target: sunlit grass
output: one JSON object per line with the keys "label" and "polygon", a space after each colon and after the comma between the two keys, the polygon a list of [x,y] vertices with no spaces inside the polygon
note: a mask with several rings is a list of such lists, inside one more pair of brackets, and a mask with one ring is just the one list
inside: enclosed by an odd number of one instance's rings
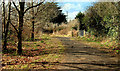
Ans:
{"label": "sunlit grass", "polygon": [[[6,58],[8,58],[8,56],[11,60],[11,58],[14,59],[12,62],[10,60],[9,62],[13,64],[14,65],[7,65],[6,63],[7,63],[6,61],[8,60],[4,59],[6,60],[2,63],[5,63],[5,65],[3,68],[6,69],[27,69],[31,68],[35,69],[33,68],[38,67],[41,69],[54,68],[54,65],[48,65],[50,64],[45,65],[46,68],[43,67],[43,66],[35,64],[34,62],[59,62],[62,56],[62,53],[64,53],[64,45],[63,47],[61,41],[56,39],[52,39],[52,38],[46,35],[44,36],[42,36],[41,39],[33,42],[34,41],[23,41],[23,52],[21,56],[18,56],[16,53],[16,51],[11,51],[14,53],[3,54],[3,59]],[[25,61],[28,60],[27,62],[23,63],[24,59]],[[32,57],[32,59],[27,58],[29,57]],[[12,47],[15,49],[18,47]],[[13,63],[17,61],[19,63]]]}

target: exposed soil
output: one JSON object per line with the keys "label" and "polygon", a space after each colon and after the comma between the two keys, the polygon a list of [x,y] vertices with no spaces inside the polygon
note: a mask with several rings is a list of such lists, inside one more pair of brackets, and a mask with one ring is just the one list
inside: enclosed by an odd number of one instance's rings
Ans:
{"label": "exposed soil", "polygon": [[[40,41],[32,43],[30,41],[29,44],[24,42],[25,46],[24,50],[24,54],[26,54],[20,57],[18,56],[11,56],[8,54],[4,54],[3,59],[4,60],[2,65],[4,70],[5,69],[9,69],[9,66],[13,68],[10,69],[18,68],[23,69],[29,67],[27,68],[31,71],[120,71],[120,61],[118,57],[114,55],[113,55],[109,52],[107,48],[101,47],[96,45],[96,47],[94,47],[86,44],[89,44],[82,41],[74,40],[73,41],[71,37],[54,37],[50,40],[46,42],[45,41],[41,43]],[[39,69],[48,69],[46,70],[37,70]],[[28,51],[26,50],[25,49],[28,49]],[[7,63],[9,64],[4,64]],[[20,70],[23,71],[25,70]],[[5,70],[7,71],[9,70]]]}
{"label": "exposed soil", "polygon": [[54,37],[56,38],[60,40],[61,40],[61,41],[65,48],[65,51],[63,59],[60,63],[60,64],[57,65],[57,69],[61,69],[71,71],[120,71],[119,67],[120,68],[119,64],[118,57],[111,55],[109,52],[101,50],[99,49],[103,49],[105,48],[95,47],[91,47],[87,45],[82,43],[81,41],[73,40],[72,40],[68,37]]}

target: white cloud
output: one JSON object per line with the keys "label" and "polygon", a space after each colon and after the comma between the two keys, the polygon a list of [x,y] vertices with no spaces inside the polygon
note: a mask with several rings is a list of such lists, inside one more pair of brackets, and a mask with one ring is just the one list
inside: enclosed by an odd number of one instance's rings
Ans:
{"label": "white cloud", "polygon": [[[56,0],[56,2],[95,2],[99,0],[97,0]],[[110,0],[112,1],[114,0]]]}
{"label": "white cloud", "polygon": [[67,3],[63,5],[65,6],[62,7],[62,10],[67,11],[72,9],[77,10],[81,10],[82,8],[80,4],[74,5],[76,4]]}
{"label": "white cloud", "polygon": [[83,9],[81,5],[82,4],[77,4],[76,6],[75,4],[75,9],[78,10],[82,10]]}
{"label": "white cloud", "polygon": [[71,20],[73,20],[79,12],[80,11],[73,11],[75,12],[68,13],[68,21]]}
{"label": "white cloud", "polygon": [[56,0],[56,2],[119,2],[120,0]]}
{"label": "white cloud", "polygon": [[68,21],[71,20],[73,20],[78,13],[84,9],[82,8],[81,4],[77,3],[79,4],[73,4],[75,3],[71,4],[73,3],[67,3],[63,5],[62,9],[64,14],[67,15],[67,11],[68,13]]}
{"label": "white cloud", "polygon": [[62,10],[66,10],[66,11],[71,9],[75,7],[75,5],[74,4],[66,3],[62,8]]}

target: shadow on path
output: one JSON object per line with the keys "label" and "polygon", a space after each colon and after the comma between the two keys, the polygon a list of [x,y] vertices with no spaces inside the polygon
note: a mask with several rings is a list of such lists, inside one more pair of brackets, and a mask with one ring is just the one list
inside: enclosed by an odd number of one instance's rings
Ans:
{"label": "shadow on path", "polygon": [[72,71],[72,69],[75,69],[75,71],[120,71],[120,68],[118,62],[118,58],[114,56],[111,56],[109,53],[109,52],[99,50],[100,48],[91,47],[86,45],[82,43],[80,42],[82,41],[72,40],[68,37],[53,37],[58,39],[61,40],[62,44],[64,45],[65,51],[63,59],[60,63],[57,68],[60,69],[68,69]]}

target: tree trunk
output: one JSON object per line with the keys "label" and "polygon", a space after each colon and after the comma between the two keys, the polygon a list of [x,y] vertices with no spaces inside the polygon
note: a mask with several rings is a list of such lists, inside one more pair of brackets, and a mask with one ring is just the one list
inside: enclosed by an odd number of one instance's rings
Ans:
{"label": "tree trunk", "polygon": [[10,20],[10,16],[11,6],[11,2],[9,2],[9,8],[8,17],[8,21],[7,21],[5,33],[4,38],[4,43],[3,47],[5,48],[2,49],[6,50],[7,48],[7,37],[9,29]]}
{"label": "tree trunk", "polygon": [[22,0],[22,2],[19,2],[20,11],[19,9],[18,9],[14,2],[13,3],[13,4],[18,12],[19,14],[19,20],[18,25],[19,23],[18,32],[18,36],[17,34],[18,41],[18,45],[17,49],[18,47],[17,54],[20,55],[22,54],[22,37],[23,25],[23,21],[24,23],[23,18],[25,13],[30,9],[34,7],[36,7],[42,4],[44,1],[39,3],[39,4],[36,5],[28,8],[24,11],[25,1],[26,0]]}
{"label": "tree trunk", "polygon": [[[118,24],[118,50],[120,50],[120,22]],[[118,20],[120,21],[120,0],[118,3],[118,9],[119,13]],[[118,67],[120,67],[120,51],[118,54]],[[117,69],[120,70],[120,68]]]}
{"label": "tree trunk", "polygon": [[32,27],[32,33],[31,40],[34,41],[34,18],[33,16]]}
{"label": "tree trunk", "polygon": [[3,15],[2,13],[3,17],[3,25],[4,29],[3,27],[2,31],[3,29],[2,34],[2,39],[5,39],[3,37],[5,33],[5,27],[6,28],[5,25],[5,1],[3,0]]}
{"label": "tree trunk", "polygon": [[77,31],[78,29],[77,36],[80,36],[80,28],[81,22],[78,22],[79,20],[77,19],[78,27]]}
{"label": "tree trunk", "polygon": [[[32,7],[32,16],[33,14],[32,21],[32,29],[31,40],[34,41],[34,9]],[[32,5],[33,7],[33,3],[32,1]]]}
{"label": "tree trunk", "polygon": [[17,54],[20,55],[22,54],[22,36],[23,26],[23,22],[24,10],[24,6],[25,2],[19,2],[20,7],[19,16],[19,23],[18,36],[17,35],[18,39],[18,45],[17,49],[18,47]]}
{"label": "tree trunk", "polygon": [[[120,22],[118,24],[118,48],[120,51]],[[119,15],[118,20],[120,21],[120,0],[118,3],[118,7]]]}
{"label": "tree trunk", "polygon": [[73,38],[73,29],[71,29],[71,34]]}

